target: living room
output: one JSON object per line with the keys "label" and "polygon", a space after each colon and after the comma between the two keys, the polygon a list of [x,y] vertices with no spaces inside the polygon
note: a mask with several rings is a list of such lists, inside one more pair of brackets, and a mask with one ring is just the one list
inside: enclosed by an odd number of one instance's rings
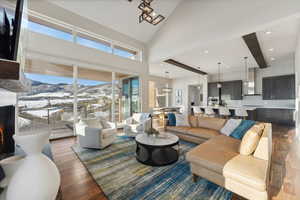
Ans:
{"label": "living room", "polygon": [[300,119],[299,102],[300,2],[293,0],[274,2],[270,0],[243,2],[236,0],[230,2],[182,0],[147,0],[83,1],[45,0],[41,1],[27,0],[8,1],[2,0],[0,4],[0,71],[0,156],[0,181],[2,190],[0,199],[14,200],[19,199],[45,200],[92,199],[209,199],[216,200],[239,199],[264,200],[299,199],[300,172],[298,127]]}

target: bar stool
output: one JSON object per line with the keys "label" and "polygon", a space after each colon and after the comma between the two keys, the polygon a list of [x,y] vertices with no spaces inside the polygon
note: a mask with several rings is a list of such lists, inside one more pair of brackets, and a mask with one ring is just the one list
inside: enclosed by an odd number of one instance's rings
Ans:
{"label": "bar stool", "polygon": [[205,115],[209,117],[214,117],[215,115],[215,113],[212,108],[208,107],[206,107],[205,110]]}
{"label": "bar stool", "polygon": [[200,106],[194,106],[192,107],[193,109],[194,115],[197,116],[202,116],[203,115],[203,111],[202,111]]}
{"label": "bar stool", "polygon": [[219,109],[219,113],[220,117],[222,117],[226,119],[228,119],[231,115],[231,114],[228,108],[226,107],[220,107]]}
{"label": "bar stool", "polygon": [[246,119],[248,116],[247,110],[243,108],[239,108],[235,110],[235,115],[237,118]]}

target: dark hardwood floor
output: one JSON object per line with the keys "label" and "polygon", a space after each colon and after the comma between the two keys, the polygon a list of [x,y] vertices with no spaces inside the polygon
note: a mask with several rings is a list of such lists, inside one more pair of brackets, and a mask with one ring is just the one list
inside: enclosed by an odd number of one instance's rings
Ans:
{"label": "dark hardwood floor", "polygon": [[[300,163],[297,157],[297,152],[300,152],[300,144],[298,144],[294,138],[295,133],[295,129],[287,127],[277,126],[273,125],[273,151],[271,173],[271,178],[270,189],[272,200],[300,200]],[[71,146],[76,143],[76,137],[52,141],[51,142],[55,161],[61,174],[61,193],[63,200],[103,200],[107,199],[99,186],[98,186],[89,173],[73,151],[71,150]],[[244,199],[235,195],[234,195],[233,200]]]}

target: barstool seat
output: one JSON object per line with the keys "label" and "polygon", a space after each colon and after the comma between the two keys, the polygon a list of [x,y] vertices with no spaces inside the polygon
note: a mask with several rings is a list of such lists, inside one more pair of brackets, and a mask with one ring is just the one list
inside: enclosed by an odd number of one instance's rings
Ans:
{"label": "barstool seat", "polygon": [[226,107],[220,107],[219,110],[219,115],[222,117],[228,118],[231,114],[228,108]]}
{"label": "barstool seat", "polygon": [[205,115],[210,117],[214,117],[215,115],[215,113],[212,108],[208,107],[206,107],[205,110]]}
{"label": "barstool seat", "polygon": [[235,115],[236,117],[246,119],[247,116],[248,118],[248,114],[246,109],[242,108],[239,108],[235,110]]}
{"label": "barstool seat", "polygon": [[194,115],[200,116],[203,115],[203,111],[202,111],[200,106],[195,106],[191,107],[193,108]]}

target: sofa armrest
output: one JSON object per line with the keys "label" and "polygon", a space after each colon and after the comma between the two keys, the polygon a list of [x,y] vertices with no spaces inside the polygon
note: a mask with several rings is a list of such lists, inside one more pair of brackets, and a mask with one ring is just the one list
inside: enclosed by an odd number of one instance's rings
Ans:
{"label": "sofa armrest", "polygon": [[126,126],[127,125],[131,125],[133,122],[133,118],[131,116],[129,119],[128,117],[125,121]]}

